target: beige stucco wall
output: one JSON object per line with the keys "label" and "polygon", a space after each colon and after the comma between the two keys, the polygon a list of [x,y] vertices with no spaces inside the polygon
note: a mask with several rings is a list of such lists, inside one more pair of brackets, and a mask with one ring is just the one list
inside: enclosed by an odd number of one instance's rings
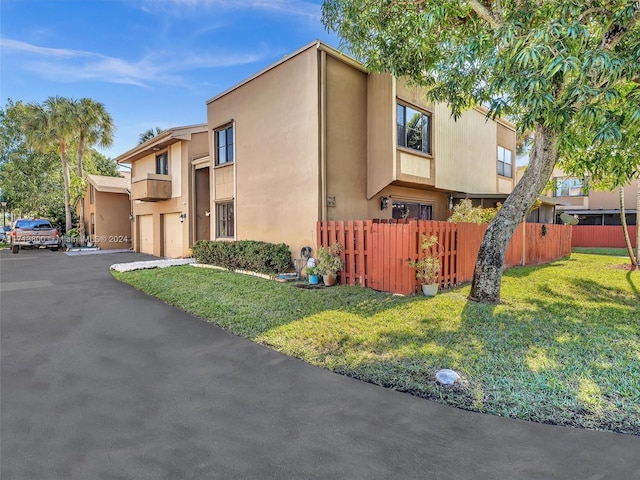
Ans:
{"label": "beige stucco wall", "polygon": [[395,81],[391,75],[385,74],[372,74],[368,76],[367,87],[367,154],[368,158],[367,171],[367,199],[374,198],[384,188],[395,180],[395,149],[397,132],[395,122],[396,101],[395,96]]}
{"label": "beige stucco wall", "polygon": [[[319,192],[319,111],[318,50],[310,48],[245,83],[241,87],[212,100],[207,106],[207,116],[210,133],[210,148],[214,153],[213,130],[233,120],[235,140],[234,172],[235,190],[235,239],[256,239],[276,243],[283,242],[288,244],[294,256],[298,256],[301,246],[315,244],[316,222],[320,211]],[[214,166],[215,155],[212,155],[212,185],[216,186],[215,196],[219,198],[217,173],[224,168]],[[212,205],[211,226],[212,237],[216,234],[215,205]]]}
{"label": "beige stucco wall", "polygon": [[[87,182],[87,188],[84,199],[84,217],[86,240],[94,242],[95,246],[104,249],[118,249],[131,247],[131,223],[129,219],[130,209],[129,194],[121,193],[100,192],[95,188],[94,193],[94,200],[92,204],[90,191],[92,187],[91,183]],[[94,222],[95,232],[91,233],[91,214],[94,214]],[[80,214],[80,202],[76,208],[78,214]]]}
{"label": "beige stucco wall", "polygon": [[132,236],[131,227],[132,223],[129,219],[131,202],[128,194],[101,192],[95,191],[95,202],[92,209],[95,214],[95,235],[94,237],[96,246],[102,249],[129,249],[132,245]]}
{"label": "beige stucco wall", "polygon": [[[608,191],[597,191],[592,189],[589,193],[588,200],[589,209],[619,209],[619,196],[618,189],[612,192]],[[632,183],[624,187],[624,201],[625,209],[632,210],[636,209],[638,186],[638,180],[634,180]]]}
{"label": "beige stucco wall", "polygon": [[[374,198],[369,202],[367,219],[392,219],[392,202],[395,200],[429,204],[433,206],[433,220],[442,221],[447,220],[450,215],[448,208],[448,195],[442,192],[394,185],[386,187]],[[387,209],[381,211],[380,198],[384,196],[389,197],[390,201]]]}
{"label": "beige stucco wall", "polygon": [[449,108],[442,103],[435,106],[435,138],[436,186],[443,189],[472,193],[492,193],[497,191],[497,124],[486,119],[484,115],[476,110],[470,110],[463,113],[460,118],[456,121],[451,117]]}
{"label": "beige stucco wall", "polygon": [[367,217],[368,210],[367,193],[367,100],[367,74],[333,58],[328,57],[326,63],[326,78],[327,92],[326,96],[327,180],[327,195],[335,199],[335,207],[327,207],[327,220],[363,219]]}
{"label": "beige stucco wall", "polygon": [[[153,202],[133,201],[132,210],[136,217],[143,215],[153,215],[153,256],[165,256],[164,247],[165,242],[164,231],[165,222],[163,215],[178,214],[186,214],[186,217],[179,227],[182,247],[181,255],[174,254],[174,256],[186,256],[192,244],[192,235],[191,231],[192,213],[191,199],[189,195],[191,185],[192,171],[191,160],[195,157],[208,153],[208,132],[193,133],[190,140],[180,140],[170,145],[167,149],[169,153],[169,173],[172,183],[172,198],[163,201]],[[141,177],[148,173],[155,173],[155,156],[163,152],[163,150],[152,153],[132,163],[132,178]],[[139,251],[138,229],[133,226],[132,231],[134,237],[133,244],[135,250]]]}

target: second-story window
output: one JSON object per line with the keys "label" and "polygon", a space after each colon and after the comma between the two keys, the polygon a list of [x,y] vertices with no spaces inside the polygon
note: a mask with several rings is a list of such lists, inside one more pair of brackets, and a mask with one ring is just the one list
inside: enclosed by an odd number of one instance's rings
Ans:
{"label": "second-story window", "polygon": [[215,146],[216,152],[215,165],[222,165],[233,162],[234,158],[233,131],[233,126],[214,131],[215,137]]}
{"label": "second-story window", "polygon": [[422,152],[422,153],[431,154],[431,115],[414,109],[408,106],[398,103],[397,106],[397,119],[398,141],[398,146]]}
{"label": "second-story window", "polygon": [[95,200],[95,190],[94,186],[90,184],[89,191],[90,189],[90,204],[94,204]]}
{"label": "second-story window", "polygon": [[586,196],[586,183],[581,179],[573,177],[554,177],[555,189],[555,197]]}
{"label": "second-story window", "polygon": [[512,178],[512,151],[498,145],[497,149],[498,155],[498,175]]}
{"label": "second-story window", "polygon": [[156,156],[156,174],[169,175],[168,154],[169,153],[165,152]]}

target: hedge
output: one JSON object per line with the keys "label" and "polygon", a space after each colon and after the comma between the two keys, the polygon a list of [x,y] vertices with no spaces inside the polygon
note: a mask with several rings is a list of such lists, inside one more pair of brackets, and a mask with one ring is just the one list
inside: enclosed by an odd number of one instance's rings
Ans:
{"label": "hedge", "polygon": [[226,241],[211,241],[201,240],[196,242],[193,247],[193,255],[198,263],[219,266],[232,270],[244,270],[271,275],[278,274],[288,271],[291,266],[291,254],[287,244],[274,244],[265,242],[246,240],[232,242]]}

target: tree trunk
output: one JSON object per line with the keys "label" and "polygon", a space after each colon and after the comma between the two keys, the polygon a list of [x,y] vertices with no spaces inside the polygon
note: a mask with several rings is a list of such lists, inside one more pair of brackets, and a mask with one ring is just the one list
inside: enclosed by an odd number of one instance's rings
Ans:
{"label": "tree trunk", "polygon": [[[79,241],[80,246],[85,246],[86,230],[85,217],[85,213],[84,192],[79,200],[80,206],[80,210],[79,217],[80,215],[79,228]],[[84,137],[81,133],[78,147],[77,162],[77,173],[80,180],[83,180],[83,164],[84,144],[85,142]]]}
{"label": "tree trunk", "polygon": [[628,228],[626,220],[626,214],[624,202],[624,186],[620,186],[618,190],[619,190],[620,216],[626,248],[632,265],[632,269],[635,269],[637,264],[636,258],[634,254],[629,235]]}
{"label": "tree trunk", "polygon": [[60,153],[62,164],[63,169],[64,191],[65,215],[65,233],[69,231],[72,227],[72,220],[70,200],[70,179],[69,168],[66,145],[64,141],[60,141]]}
{"label": "tree trunk", "polygon": [[534,142],[529,165],[525,172],[523,177],[508,197],[500,210],[488,227],[480,247],[475,266],[470,299],[474,301],[485,303],[498,303],[500,299],[500,288],[506,250],[513,233],[543,190],[551,176],[558,157],[557,146],[558,134],[541,125],[536,124]]}

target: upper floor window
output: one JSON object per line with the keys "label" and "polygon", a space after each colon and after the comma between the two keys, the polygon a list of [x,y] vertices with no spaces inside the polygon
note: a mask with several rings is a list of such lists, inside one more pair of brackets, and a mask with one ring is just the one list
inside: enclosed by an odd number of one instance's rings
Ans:
{"label": "upper floor window", "polygon": [[408,106],[398,103],[397,106],[397,117],[398,145],[407,148],[429,154],[431,154],[431,115],[418,111]]}
{"label": "upper floor window", "polygon": [[229,127],[214,131],[215,137],[215,146],[216,152],[215,165],[221,165],[233,162],[234,158],[233,133],[233,126],[229,126]]}
{"label": "upper floor window", "polygon": [[89,187],[90,195],[90,204],[94,204],[95,200],[95,189],[93,185],[91,183]]}
{"label": "upper floor window", "polygon": [[498,145],[498,175],[512,178],[512,151]]}
{"label": "upper floor window", "polygon": [[156,174],[167,175],[169,174],[168,153],[164,152],[156,156]]}
{"label": "upper floor window", "polygon": [[555,187],[555,193],[554,191],[556,197],[567,196],[586,196],[586,182],[581,179],[574,177],[554,177]]}

